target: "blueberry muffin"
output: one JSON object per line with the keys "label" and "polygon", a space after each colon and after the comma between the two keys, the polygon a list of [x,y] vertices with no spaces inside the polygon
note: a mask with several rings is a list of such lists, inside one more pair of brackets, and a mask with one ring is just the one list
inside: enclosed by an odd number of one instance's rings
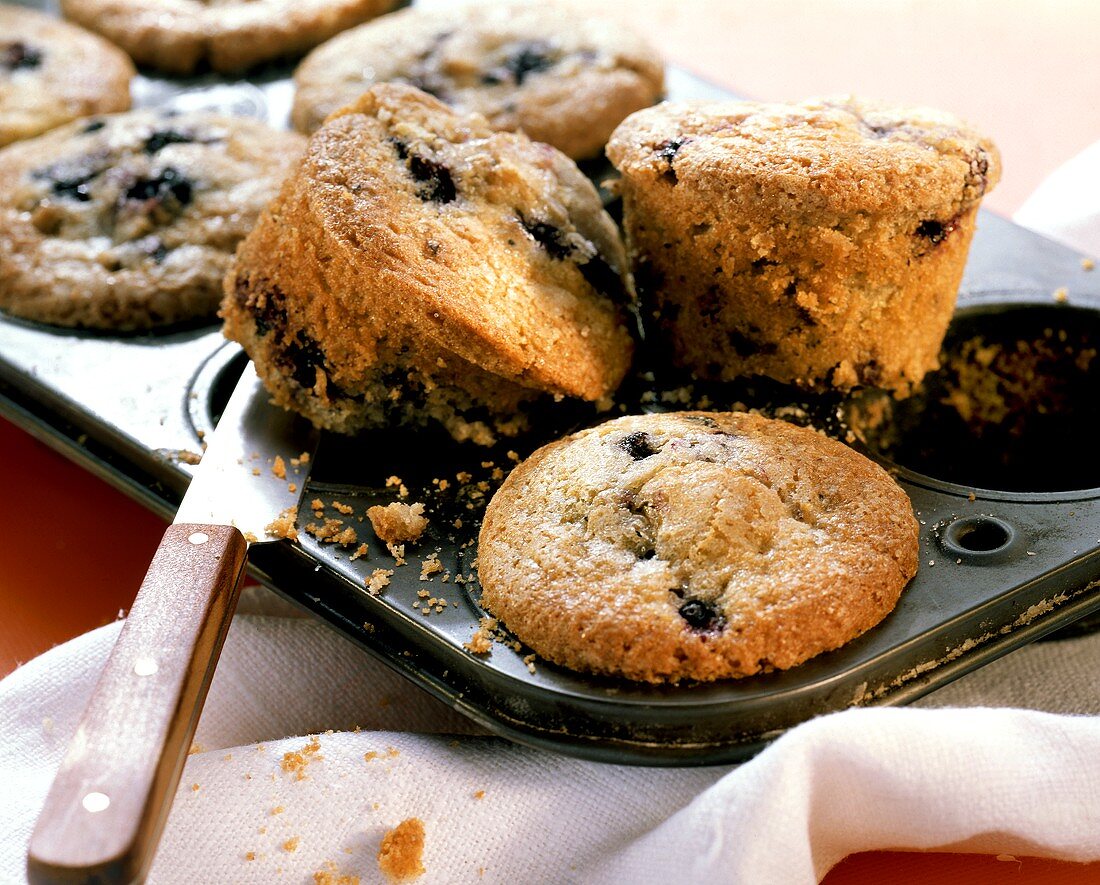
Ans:
{"label": "blueberry muffin", "polygon": [[886,617],[917,570],[918,528],[907,496],[881,468],[845,446],[810,429],[751,414],[686,412],[624,417],[542,447],[512,472],[489,504],[480,534],[478,556],[483,605],[540,656],[568,668],[648,682],[710,681],[788,668],[851,640]]}
{"label": "blueberry muffin", "polygon": [[633,348],[623,309],[633,300],[621,240],[590,181],[562,154],[519,133],[496,133],[481,116],[457,114],[432,97],[407,85],[379,84],[335,115],[311,138],[304,161],[239,250],[236,266],[226,279],[223,311],[227,335],[243,344],[278,403],[300,411],[320,426],[349,433],[368,427],[441,422],[455,437],[489,444],[497,433],[514,433],[523,425],[522,405],[542,395],[597,401],[613,392],[628,368]]}
{"label": "blueberry muffin", "polygon": [[710,381],[758,374],[812,388],[880,387],[904,396],[935,365],[964,267],[980,199],[1000,179],[1000,160],[993,144],[948,114],[930,109],[889,107],[848,97],[785,105],[727,101],[665,104],[630,116],[613,134],[607,154],[620,171],[627,242],[646,313],[677,364]]}
{"label": "blueberry muffin", "polygon": [[296,94],[291,121],[300,131],[313,132],[331,112],[350,102],[373,83],[391,81],[405,82],[433,95],[460,112],[479,112],[498,130],[524,130],[533,140],[547,142],[576,160],[599,155],[611,132],[628,114],[657,102],[663,90],[663,67],[653,50],[637,37],[611,22],[586,16],[564,5],[492,2],[477,5],[461,4],[441,9],[409,9],[356,28],[319,47],[305,59],[295,74]]}
{"label": "blueberry muffin", "polygon": [[0,4],[0,148],[20,139],[29,138],[83,116],[127,110],[130,106],[130,81],[136,72],[126,55],[102,39],[77,27],[27,9]]}
{"label": "blueberry muffin", "polygon": [[180,76],[207,68],[220,72],[241,71],[274,59],[297,57],[344,30],[392,9],[400,0],[60,0],[64,16],[104,36],[126,51],[137,64]]}
{"label": "blueberry muffin", "polygon": [[116,330],[140,330],[216,314],[222,281],[235,250],[304,148],[305,139],[296,133],[276,132],[260,122],[199,112],[183,114],[138,111],[81,120],[0,151],[0,308],[13,315],[52,324]]}

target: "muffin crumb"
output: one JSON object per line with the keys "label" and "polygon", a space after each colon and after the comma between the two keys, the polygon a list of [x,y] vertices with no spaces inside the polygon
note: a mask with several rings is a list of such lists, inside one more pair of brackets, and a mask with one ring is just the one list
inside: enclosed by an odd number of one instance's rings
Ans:
{"label": "muffin crumb", "polygon": [[377,567],[365,581],[365,585],[368,591],[372,595],[379,595],[383,589],[390,584],[390,580],[395,571],[378,568]]}
{"label": "muffin crumb", "polygon": [[319,752],[321,746],[319,740],[313,736],[310,741],[299,751],[289,751],[285,753],[280,764],[283,771],[295,775],[295,780],[303,780],[307,777],[305,770],[311,762],[315,760],[320,761],[324,758]]}
{"label": "muffin crumb", "polygon": [[384,506],[376,505],[367,509],[367,515],[376,534],[380,540],[389,543],[405,542],[414,544],[421,536],[430,522],[423,516],[425,505],[418,502],[410,505],[398,502]]}
{"label": "muffin crumb", "polygon": [[445,570],[438,558],[438,553],[433,553],[423,561],[420,576],[420,581],[426,581],[430,580],[432,575]]}
{"label": "muffin crumb", "polygon": [[297,541],[299,535],[296,526],[298,507],[288,507],[280,513],[278,517],[265,527],[265,531],[274,537]]}
{"label": "muffin crumb", "polygon": [[313,873],[313,880],[316,885],[359,885],[360,881],[359,877],[354,875],[341,873],[335,863],[331,861],[326,861],[322,869]]}
{"label": "muffin crumb", "polygon": [[464,647],[474,654],[487,654],[492,650],[493,634],[497,627],[497,619],[490,617],[484,617],[480,619],[478,628]]}
{"label": "muffin crumb", "polygon": [[378,853],[378,867],[390,882],[410,881],[426,872],[422,862],[425,834],[423,822],[418,818],[407,818],[384,835]]}

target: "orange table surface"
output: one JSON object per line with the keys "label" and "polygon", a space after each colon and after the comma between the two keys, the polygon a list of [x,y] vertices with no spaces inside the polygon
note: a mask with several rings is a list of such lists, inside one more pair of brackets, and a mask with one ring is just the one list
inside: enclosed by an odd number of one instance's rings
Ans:
{"label": "orange table surface", "polygon": [[[1005,160],[1005,178],[985,205],[1009,214],[1051,170],[1100,136],[1100,66],[1095,59],[1100,40],[1100,4],[1089,0],[1021,3],[945,0],[753,0],[588,0],[588,6],[620,17],[649,36],[676,63],[749,96],[768,100],[847,92],[944,107],[969,119],[997,139]],[[162,520],[0,419],[0,471],[8,502],[0,511],[0,675],[51,646],[111,620],[129,605],[164,527]],[[1100,864],[1080,865],[1034,858],[1000,859],[972,854],[869,852],[848,857],[825,878],[828,885],[875,882],[929,885],[944,883],[1100,883]]]}

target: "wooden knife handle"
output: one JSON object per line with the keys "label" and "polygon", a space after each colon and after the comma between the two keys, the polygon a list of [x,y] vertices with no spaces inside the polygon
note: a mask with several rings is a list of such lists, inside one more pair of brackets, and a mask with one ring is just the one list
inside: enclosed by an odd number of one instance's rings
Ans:
{"label": "wooden knife handle", "polygon": [[247,554],[246,540],[236,528],[210,525],[171,525],[165,533],[47,797],[31,839],[27,869],[31,883],[127,883],[141,880],[146,874],[178,784],[208,687],[234,610]]}

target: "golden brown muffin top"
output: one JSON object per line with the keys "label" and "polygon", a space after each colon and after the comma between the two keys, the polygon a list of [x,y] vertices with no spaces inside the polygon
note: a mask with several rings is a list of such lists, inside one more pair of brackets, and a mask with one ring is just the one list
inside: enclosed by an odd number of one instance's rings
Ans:
{"label": "golden brown muffin top", "polygon": [[619,170],[634,177],[670,176],[702,192],[727,188],[730,178],[751,179],[764,197],[795,193],[801,198],[814,191],[833,208],[851,211],[888,211],[899,204],[938,207],[952,203],[960,213],[967,210],[1000,180],[1000,156],[993,142],[947,112],[921,107],[899,107],[850,96],[811,99],[797,104],[769,104],[740,101],[667,102],[631,115],[614,132],[608,146],[608,155]]}
{"label": "golden brown muffin top", "polygon": [[0,146],[44,132],[59,125],[89,114],[127,110],[130,106],[129,84],[136,70],[123,52],[101,38],[78,27],[28,9],[4,4],[0,6]]}
{"label": "golden brown muffin top", "polygon": [[[476,366],[527,387],[594,400],[612,393],[627,370],[633,349],[622,308],[633,298],[623,245],[591,182],[559,151],[519,134],[495,132],[480,115],[460,115],[416,88],[381,83],[332,116],[312,138],[295,186],[306,181],[312,206],[334,241],[363,277],[332,289],[350,317],[363,315],[367,328],[415,325],[420,335]],[[362,359],[373,361],[374,344],[362,342]],[[346,337],[346,332],[333,328],[327,334]]]}
{"label": "golden brown muffin top", "polygon": [[877,464],[815,431],[751,414],[690,412],[622,417],[541,448],[514,470],[489,505],[480,535],[478,556],[484,606],[537,653],[564,666],[651,682],[730,678],[787,667],[846,642],[884,618],[917,568],[918,527],[906,494]]}
{"label": "golden brown muffin top", "polygon": [[462,113],[482,113],[496,130],[521,130],[577,159],[598,155],[611,131],[626,115],[659,99],[663,88],[663,66],[654,50],[634,34],[615,23],[562,3],[497,2],[457,3],[441,8],[409,8],[345,32],[311,53],[295,73],[296,96],[291,119],[299,130],[312,133],[330,113],[376,82],[403,82],[425,91]]}

